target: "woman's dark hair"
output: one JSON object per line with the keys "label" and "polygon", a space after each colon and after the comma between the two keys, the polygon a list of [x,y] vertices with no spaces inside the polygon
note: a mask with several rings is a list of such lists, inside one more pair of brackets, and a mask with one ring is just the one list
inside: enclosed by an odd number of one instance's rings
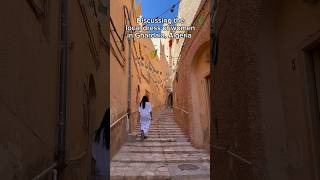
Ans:
{"label": "woman's dark hair", "polygon": [[110,123],[109,117],[110,111],[110,109],[108,108],[104,115],[104,116],[99,128],[96,131],[95,138],[95,142],[99,143],[100,141],[100,137],[102,131],[103,133],[103,145],[106,146],[107,149],[109,149],[109,139]]}
{"label": "woman's dark hair", "polygon": [[140,103],[140,107],[142,104],[143,110],[145,107],[146,102],[149,102],[149,100],[147,96],[143,96],[143,97]]}

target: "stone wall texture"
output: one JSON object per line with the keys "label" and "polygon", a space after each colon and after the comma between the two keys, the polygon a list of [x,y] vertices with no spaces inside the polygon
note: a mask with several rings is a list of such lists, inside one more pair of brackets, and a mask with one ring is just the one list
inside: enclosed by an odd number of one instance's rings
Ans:
{"label": "stone wall texture", "polygon": [[[31,179],[53,164],[55,157],[57,141],[59,112],[59,97],[60,29],[59,14],[60,6],[59,1],[45,1],[39,0],[40,11],[36,11],[37,3],[33,4],[28,1],[11,1],[3,2],[0,8],[1,22],[7,22],[1,29],[0,38],[1,42],[0,49],[0,112],[1,116],[0,139],[0,179]],[[93,8],[83,1],[69,1],[68,16],[68,33],[69,37],[68,46],[67,110],[66,127],[66,169],[60,174],[62,179],[85,179],[90,178],[91,154],[90,150],[94,132],[99,125],[108,106],[109,95],[108,68],[108,53],[99,39],[102,37],[98,30],[98,23]],[[41,12],[41,2],[47,7],[47,13],[43,16]],[[106,28],[106,21],[101,23],[101,27]],[[96,48],[97,53],[91,50],[90,46]],[[89,31],[93,35],[90,40],[88,35]],[[69,163],[71,159],[76,159],[75,163]],[[85,18],[88,18],[89,27],[85,22]]]}
{"label": "stone wall texture", "polygon": [[[166,104],[167,95],[166,80],[166,72],[168,65],[164,58],[157,57],[153,58],[151,54],[155,49],[151,39],[137,38],[133,39],[130,47],[125,29],[125,25],[131,26],[127,16],[122,9],[126,6],[130,14],[132,8],[136,12],[135,17],[131,21],[132,26],[137,26],[136,17],[140,16],[139,12],[140,5],[135,3],[132,7],[131,0],[126,0],[118,3],[112,2],[110,14],[115,27],[111,26],[110,41],[111,46],[110,53],[110,88],[111,117],[110,122],[111,124],[115,122],[125,115],[128,111],[129,87],[128,81],[129,77],[129,49],[131,48],[130,56],[131,60],[131,101],[129,117],[129,122],[125,116],[115,125],[111,129],[111,157],[113,157],[118,151],[126,139],[128,134],[133,131],[139,122],[138,115],[138,108],[143,96],[148,95],[151,103],[155,111]],[[121,37],[119,39],[116,33]],[[129,127],[129,132],[126,128]]]}
{"label": "stone wall texture", "polygon": [[312,179],[318,179],[319,169],[318,150],[315,129],[319,130],[312,117],[312,110],[314,105],[310,105],[311,93],[307,74],[311,70],[306,67],[308,61],[306,48],[310,46],[314,48],[319,36],[320,25],[316,21],[320,18],[319,3],[310,3],[298,0],[264,1],[242,0],[244,1],[218,1],[217,17],[215,27],[218,33],[218,44],[219,44],[217,65],[213,66],[212,79],[212,97],[211,142],[211,154],[213,158],[212,171],[211,175],[213,179],[255,180]]}
{"label": "stone wall texture", "polygon": [[[210,140],[209,137],[208,110],[203,113],[204,109],[201,105],[207,106],[208,97],[201,99],[201,96],[205,94],[205,84],[204,80],[205,76],[210,75],[209,53],[210,39],[210,1],[202,1],[200,5],[193,24],[196,28],[196,31],[192,32],[192,39],[186,39],[181,51],[181,57],[178,63],[178,69],[173,82],[173,89],[174,109],[175,119],[182,128],[189,136],[193,144],[194,145],[199,148],[205,148],[209,151],[209,144]],[[197,21],[200,15],[205,17],[205,21],[202,25]],[[201,75],[201,81],[196,78]],[[199,66],[200,70],[195,68]],[[207,53],[207,57],[203,55]],[[204,67],[200,65],[204,63]]]}

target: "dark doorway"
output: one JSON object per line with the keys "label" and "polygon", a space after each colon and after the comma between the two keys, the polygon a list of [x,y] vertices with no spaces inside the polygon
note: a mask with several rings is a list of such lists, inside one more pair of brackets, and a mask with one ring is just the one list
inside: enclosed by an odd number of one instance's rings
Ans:
{"label": "dark doorway", "polygon": [[172,108],[173,106],[173,95],[174,94],[170,93],[167,100],[167,106],[168,108]]}
{"label": "dark doorway", "polygon": [[319,143],[320,137],[320,47],[319,47],[312,49],[309,55],[310,55],[310,66],[309,70],[310,74],[309,79],[310,85],[310,89],[309,93],[311,93],[311,97],[312,107],[311,111],[313,115],[311,126],[311,130],[313,138],[313,146],[315,154],[314,153],[316,160],[315,165],[317,166],[316,171],[320,172],[320,147]]}

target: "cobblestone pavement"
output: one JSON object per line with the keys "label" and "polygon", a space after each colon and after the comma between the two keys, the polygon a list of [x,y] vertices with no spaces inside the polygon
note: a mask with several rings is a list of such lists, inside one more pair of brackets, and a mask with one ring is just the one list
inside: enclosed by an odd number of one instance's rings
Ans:
{"label": "cobblestone pavement", "polygon": [[124,144],[116,156],[114,156],[111,162],[111,180],[142,180],[146,179],[151,180],[209,180],[210,162],[209,154],[205,151],[200,149],[196,149],[192,146],[187,137],[177,125],[173,118],[173,114],[171,110],[165,110],[165,111],[154,114],[154,119],[152,122],[148,138],[142,141],[140,138],[139,125],[131,136],[132,138]]}

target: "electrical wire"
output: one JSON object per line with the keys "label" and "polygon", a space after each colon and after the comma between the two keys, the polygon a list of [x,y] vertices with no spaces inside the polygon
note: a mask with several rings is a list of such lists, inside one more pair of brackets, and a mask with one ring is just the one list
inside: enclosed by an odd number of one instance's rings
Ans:
{"label": "electrical wire", "polygon": [[[176,7],[177,7],[178,4],[181,3],[182,0],[179,0],[169,8],[159,15],[160,16],[155,17],[155,19],[157,19],[164,15],[165,14],[170,10]],[[144,24],[143,27],[144,27],[148,24]]]}
{"label": "electrical wire", "polygon": [[170,10],[176,7],[177,3],[178,4],[183,0],[178,0],[178,2],[173,5],[165,11],[160,15],[156,17],[156,19],[159,18]]}

